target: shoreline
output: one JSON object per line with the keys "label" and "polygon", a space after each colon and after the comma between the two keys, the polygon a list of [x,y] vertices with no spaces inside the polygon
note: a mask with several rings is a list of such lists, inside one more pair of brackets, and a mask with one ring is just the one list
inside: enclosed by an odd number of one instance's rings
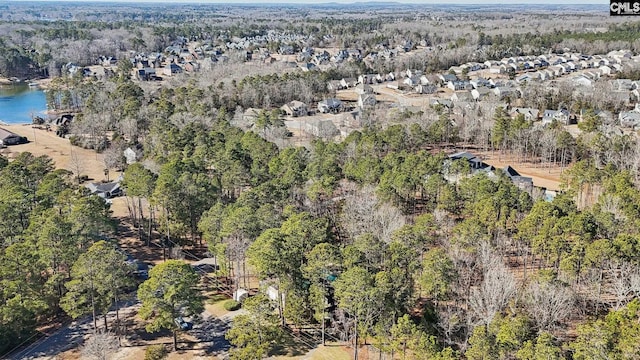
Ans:
{"label": "shoreline", "polygon": [[9,123],[2,120],[0,120],[0,126],[5,126],[3,127],[12,126],[21,126],[34,125],[36,124],[30,123]]}
{"label": "shoreline", "polygon": [[43,90],[47,90],[52,80],[51,78],[31,79],[17,79],[13,80],[5,77],[0,77],[0,85],[4,86],[19,85],[28,85],[32,83],[38,84],[36,88]]}

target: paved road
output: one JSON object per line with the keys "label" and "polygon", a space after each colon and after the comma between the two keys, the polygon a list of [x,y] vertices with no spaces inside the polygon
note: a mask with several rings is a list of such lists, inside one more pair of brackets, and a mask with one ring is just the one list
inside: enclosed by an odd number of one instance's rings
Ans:
{"label": "paved road", "polygon": [[[93,325],[91,315],[66,325],[51,335],[40,340],[28,347],[5,358],[9,360],[54,360],[58,354],[80,345],[84,340],[85,336],[93,332]],[[217,318],[206,311],[202,313],[202,321],[194,325],[190,333],[203,343],[210,343],[207,349],[207,353],[217,355],[225,358],[230,348],[229,342],[225,339],[225,335],[229,328],[233,318],[244,312],[242,309]],[[140,305],[137,301],[125,305],[120,310],[120,317],[126,317],[128,313],[138,310]],[[108,322],[114,321],[116,311],[111,311],[108,315]],[[97,326],[101,325],[100,318]]]}
{"label": "paved road", "polygon": [[[11,360],[46,360],[53,359],[60,353],[75,347],[82,343],[86,335],[93,331],[93,324],[91,315],[77,320],[63,327],[51,335],[41,339],[28,347],[18,352],[9,355],[4,359]],[[120,317],[125,317],[129,313],[137,309],[140,305],[137,301],[124,304],[120,311]],[[109,322],[115,320],[115,311],[110,311],[107,317]],[[101,325],[100,318],[97,326]]]}

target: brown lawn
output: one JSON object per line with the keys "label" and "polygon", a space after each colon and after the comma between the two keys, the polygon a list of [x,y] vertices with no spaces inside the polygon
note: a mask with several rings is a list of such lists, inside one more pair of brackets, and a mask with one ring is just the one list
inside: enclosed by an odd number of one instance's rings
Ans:
{"label": "brown lawn", "polygon": [[531,177],[535,186],[544,187],[550,190],[556,191],[560,190],[560,180],[562,171],[559,166],[553,166],[549,167],[547,163],[535,164],[528,162],[519,162],[516,156],[509,154],[502,154],[498,151],[472,151],[472,153],[480,157],[484,162],[497,168],[503,168],[510,165],[523,176]]}
{"label": "brown lawn", "polygon": [[[54,132],[36,128],[31,125],[10,125],[1,127],[28,138],[29,143],[20,145],[11,146],[1,151],[7,156],[11,157],[20,152],[30,152],[36,156],[47,155],[53,159],[56,167],[66,169],[72,171],[75,175],[79,171],[81,175],[87,175],[91,181],[99,182],[106,179],[104,171],[105,167],[102,154],[97,154],[95,151],[81,148],[71,145],[68,139],[58,137]],[[115,178],[120,174],[114,171],[110,171],[109,176],[111,180]]]}

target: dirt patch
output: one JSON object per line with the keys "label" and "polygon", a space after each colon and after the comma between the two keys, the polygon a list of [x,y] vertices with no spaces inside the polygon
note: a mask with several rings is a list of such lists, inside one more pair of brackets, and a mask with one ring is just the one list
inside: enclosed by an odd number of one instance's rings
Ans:
{"label": "dirt patch", "polygon": [[510,165],[523,176],[531,177],[535,186],[539,187],[543,187],[549,190],[557,191],[561,190],[560,186],[561,182],[561,176],[562,172],[567,170],[567,168],[562,169],[558,166],[545,163],[533,163],[529,161],[519,161],[517,157],[511,154],[502,154],[498,151],[493,152],[489,151],[485,152],[473,151],[472,153],[481,158],[484,162],[497,168],[503,168]]}
{"label": "dirt patch", "polygon": [[[55,163],[56,168],[62,168],[71,171],[75,174],[79,171],[81,175],[87,175],[91,180],[96,182],[106,180],[105,172],[104,155],[99,154],[92,150],[80,148],[72,145],[68,139],[58,137],[54,132],[36,128],[31,125],[10,125],[1,127],[19,135],[27,137],[29,142],[25,144],[10,146],[2,152],[10,158],[16,154],[22,152],[29,152],[37,156],[46,155],[52,158]],[[109,171],[109,179],[115,179],[120,173],[113,171]]]}

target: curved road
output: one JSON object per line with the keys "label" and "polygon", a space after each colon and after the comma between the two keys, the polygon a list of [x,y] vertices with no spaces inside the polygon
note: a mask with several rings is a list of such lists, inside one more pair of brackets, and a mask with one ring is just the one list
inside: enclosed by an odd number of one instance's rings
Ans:
{"label": "curved road", "polygon": [[[87,316],[63,327],[54,333],[17,352],[2,358],[9,360],[53,360],[59,354],[82,344],[86,335],[90,334],[93,330],[93,324],[91,316]],[[194,325],[193,329],[188,332],[201,342],[210,344],[207,349],[207,353],[225,356],[230,347],[229,342],[225,339],[225,335],[229,328],[233,318],[244,312],[242,309],[219,317],[216,317],[206,311],[202,313],[202,321]],[[141,304],[136,301],[127,303],[120,310],[120,318],[125,317],[132,312],[138,310]],[[108,320],[112,322],[115,318],[115,310],[108,313]]]}
{"label": "curved road", "polygon": [[[50,335],[39,340],[27,347],[3,358],[9,360],[44,360],[53,359],[60,353],[80,345],[84,340],[85,336],[93,331],[93,324],[91,315],[72,322]],[[137,301],[126,303],[120,310],[120,317],[125,317],[130,313],[137,309],[140,305]],[[110,311],[107,316],[108,321],[115,319],[115,311]],[[100,320],[97,325],[100,326]]]}

